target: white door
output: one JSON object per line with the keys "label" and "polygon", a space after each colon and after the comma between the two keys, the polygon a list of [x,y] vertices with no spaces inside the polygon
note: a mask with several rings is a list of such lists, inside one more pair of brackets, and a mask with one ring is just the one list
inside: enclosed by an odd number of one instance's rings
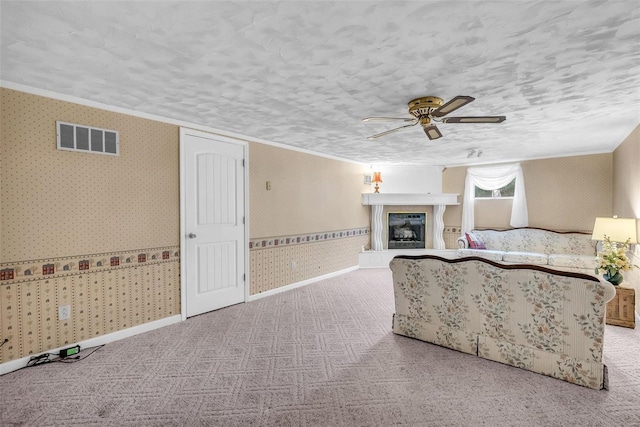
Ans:
{"label": "white door", "polygon": [[214,135],[183,129],[181,133],[181,153],[183,188],[183,241],[184,246],[183,273],[187,279],[183,289],[186,299],[184,306],[187,317],[196,315],[245,301],[245,244],[244,145],[222,141]]}

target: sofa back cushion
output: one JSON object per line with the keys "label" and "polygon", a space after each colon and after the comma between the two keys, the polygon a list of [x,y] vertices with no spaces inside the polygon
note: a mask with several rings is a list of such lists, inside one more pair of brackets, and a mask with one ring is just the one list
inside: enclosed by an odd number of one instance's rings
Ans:
{"label": "sofa back cushion", "polygon": [[592,240],[589,234],[574,232],[569,232],[565,233],[533,228],[518,228],[514,229],[501,231],[497,230],[473,230],[472,233],[480,239],[486,248],[492,250],[523,252],[543,253],[548,255],[553,254],[596,255],[596,246],[597,242]]}
{"label": "sofa back cushion", "polygon": [[[506,265],[476,258],[461,258],[452,260],[427,255],[418,257],[398,256],[389,263],[393,274],[396,314],[405,315],[417,320],[424,320],[437,327],[442,327],[442,331],[461,328],[468,332],[575,358],[597,362],[601,362],[602,353],[603,323],[606,303],[615,295],[615,288],[593,276],[559,271],[527,265]],[[579,341],[588,342],[586,346],[573,345]]]}
{"label": "sofa back cushion", "polygon": [[394,332],[468,353],[476,352],[479,356],[549,375],[592,388],[599,388],[603,382],[602,349],[606,303],[615,295],[614,286],[589,275],[556,271],[546,268],[523,265],[506,265],[475,258],[462,258],[451,260],[427,255],[418,257],[398,256],[389,263],[393,274],[395,301]]}

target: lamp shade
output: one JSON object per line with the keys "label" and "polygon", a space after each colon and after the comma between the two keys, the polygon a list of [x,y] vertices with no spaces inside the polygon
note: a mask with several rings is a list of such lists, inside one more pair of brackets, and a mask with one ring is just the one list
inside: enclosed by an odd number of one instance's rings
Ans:
{"label": "lamp shade", "polygon": [[630,239],[630,243],[637,243],[636,219],[622,218],[597,217],[595,221],[592,237],[592,240],[605,240],[605,235],[613,242],[624,242]]}
{"label": "lamp shade", "polygon": [[372,182],[375,183],[382,183],[381,172],[373,172]]}

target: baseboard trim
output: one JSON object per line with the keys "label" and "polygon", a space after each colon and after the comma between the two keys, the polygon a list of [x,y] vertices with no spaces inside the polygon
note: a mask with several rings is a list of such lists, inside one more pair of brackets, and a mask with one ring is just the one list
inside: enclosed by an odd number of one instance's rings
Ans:
{"label": "baseboard trim", "polygon": [[13,360],[0,364],[0,376],[25,367],[28,362],[31,358],[40,354],[49,353],[57,353],[62,349],[76,345],[80,345],[84,349],[98,346],[133,336],[176,323],[182,322],[181,315],[176,315],[161,319],[122,330],[92,338],[76,343],[71,343],[62,347],[52,349],[18,359]]}
{"label": "baseboard trim", "polygon": [[361,267],[357,266],[353,266],[348,268],[330,273],[320,276],[287,285],[274,289],[259,293],[259,294],[250,295],[247,299],[247,302],[249,302],[266,297],[274,295],[294,289],[334,277],[354,271],[358,270]]}

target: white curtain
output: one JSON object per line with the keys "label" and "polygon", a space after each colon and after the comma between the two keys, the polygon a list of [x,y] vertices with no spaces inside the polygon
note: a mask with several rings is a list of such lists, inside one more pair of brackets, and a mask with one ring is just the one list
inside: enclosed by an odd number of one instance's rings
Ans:
{"label": "white curtain", "polygon": [[480,167],[468,168],[465,183],[465,188],[463,204],[462,229],[463,234],[472,230],[474,226],[475,186],[485,190],[493,190],[501,188],[507,185],[515,178],[515,187],[510,225],[514,227],[524,227],[528,226],[528,216],[522,169],[519,163],[514,164],[488,167]]}

